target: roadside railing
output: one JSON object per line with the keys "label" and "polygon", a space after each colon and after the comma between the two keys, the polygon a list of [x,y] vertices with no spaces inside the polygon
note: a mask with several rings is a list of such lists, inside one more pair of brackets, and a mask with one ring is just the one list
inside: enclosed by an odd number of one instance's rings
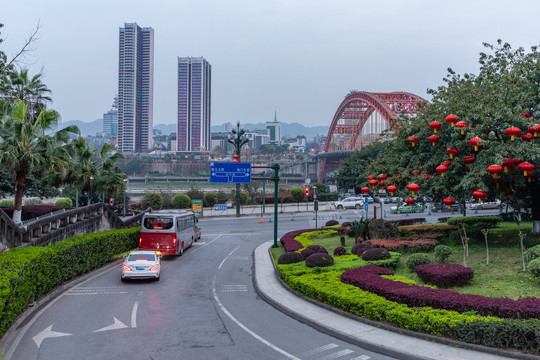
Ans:
{"label": "roadside railing", "polygon": [[124,220],[102,203],[97,203],[36,219],[19,226],[0,208],[0,240],[9,248],[16,247],[45,245],[64,240],[68,237],[112,229],[123,229],[133,227],[140,225],[143,214],[151,209],[146,210],[137,215]]}

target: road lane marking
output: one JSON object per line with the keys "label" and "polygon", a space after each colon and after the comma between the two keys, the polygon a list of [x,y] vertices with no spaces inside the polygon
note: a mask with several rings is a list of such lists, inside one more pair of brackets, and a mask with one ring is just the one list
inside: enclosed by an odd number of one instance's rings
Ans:
{"label": "road lane marking", "polygon": [[234,248],[222,261],[219,265],[218,268],[219,269],[220,269],[226,260],[240,247],[240,244]]}
{"label": "road lane marking", "polygon": [[300,354],[298,355],[302,357],[315,355],[322,352],[338,347],[338,345],[333,343],[332,343],[307,351]]}
{"label": "road lane marking", "polygon": [[361,355],[361,356],[353,358],[354,359],[349,359],[352,360],[367,360],[371,359],[371,357],[366,355]]}
{"label": "road lane marking", "polygon": [[302,360],[298,358],[282,349],[268,341],[249,329],[242,323],[233,316],[224,306],[219,299],[216,292],[215,288],[212,289],[214,298],[218,306],[222,311],[226,315],[238,326],[256,339],[283,355],[289,359],[294,360]]}
{"label": "road lane marking", "polygon": [[38,348],[39,349],[42,342],[47,338],[60,337],[73,335],[71,334],[52,331],[53,324],[51,324],[51,325],[36,335],[32,338],[33,340],[36,344]]}
{"label": "road lane marking", "polygon": [[138,304],[137,300],[134,304],[132,311],[131,320],[131,326],[132,328],[136,328],[137,327],[136,322],[136,317],[138,308]]}
{"label": "road lane marking", "polygon": [[115,317],[113,317],[113,324],[94,331],[92,332],[99,332],[113,330],[127,328],[129,327],[123,323]]}
{"label": "road lane marking", "polygon": [[218,291],[221,292],[247,292],[247,285],[222,285],[218,286]]}
{"label": "road lane marking", "polygon": [[344,349],[346,350],[342,350],[335,353],[330,354],[318,359],[319,360],[332,360],[355,352],[349,349]]}

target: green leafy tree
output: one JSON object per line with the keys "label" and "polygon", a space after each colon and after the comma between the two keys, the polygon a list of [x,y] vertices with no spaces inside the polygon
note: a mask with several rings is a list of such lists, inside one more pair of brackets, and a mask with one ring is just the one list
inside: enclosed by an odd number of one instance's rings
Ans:
{"label": "green leafy tree", "polygon": [[294,187],[290,189],[290,194],[294,202],[298,202],[297,203],[299,209],[299,203],[302,201],[306,200],[306,197],[304,188],[300,187]]}
{"label": "green leafy tree", "polygon": [[42,109],[35,119],[29,116],[26,104],[20,100],[16,100],[13,108],[9,108],[7,102],[3,100],[0,103],[0,161],[10,172],[15,180],[15,190],[14,197],[15,207],[13,219],[16,223],[21,221],[22,201],[26,179],[33,168],[39,168],[43,170],[48,170],[52,173],[65,171],[68,166],[68,156],[70,135],[76,134],[80,131],[74,125],[55,132],[51,131],[58,125],[59,117],[57,111]]}
{"label": "green leafy tree", "polygon": [[146,209],[150,207],[154,210],[158,210],[162,209],[163,205],[163,200],[162,196],[158,193],[152,192],[148,193],[147,192],[141,200],[140,205],[141,209]]}
{"label": "green leafy tree", "polygon": [[190,190],[186,192],[186,196],[187,195],[192,199],[203,200],[204,196],[204,192],[199,189],[193,186],[191,186]]}
{"label": "green leafy tree", "polygon": [[203,203],[205,207],[213,207],[218,201],[217,193],[215,192],[208,192],[204,194]]}
{"label": "green leafy tree", "polygon": [[171,203],[174,208],[184,209],[192,207],[191,206],[191,199],[188,195],[180,193],[179,194],[175,194],[171,200]]}

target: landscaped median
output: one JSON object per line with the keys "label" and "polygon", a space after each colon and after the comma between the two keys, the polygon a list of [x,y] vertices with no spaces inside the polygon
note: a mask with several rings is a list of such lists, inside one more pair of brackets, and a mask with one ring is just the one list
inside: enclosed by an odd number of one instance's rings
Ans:
{"label": "landscaped median", "polygon": [[[540,354],[540,298],[532,296],[516,299],[506,298],[503,293],[499,298],[461,293],[458,286],[447,289],[439,289],[435,286],[423,282],[416,276],[405,276],[411,271],[404,268],[400,253],[389,251],[391,258],[369,261],[366,250],[384,240],[371,241],[361,249],[348,239],[348,246],[340,246],[340,237],[336,231],[343,228],[315,229],[299,230],[283,235],[281,242],[284,248],[272,249],[279,276],[293,289],[311,298],[362,317],[405,329],[499,349],[523,351],[535,355]],[[322,265],[313,267],[308,260],[314,250],[326,261]],[[466,268],[459,266],[446,266],[445,269],[455,269],[458,275]],[[461,279],[461,286],[472,278],[470,272],[465,271],[466,280]],[[302,256],[283,255],[285,250],[302,254]],[[343,247],[348,255],[337,256],[344,253],[344,249],[334,250]],[[335,254],[332,261],[328,253]],[[349,254],[353,249],[359,254]],[[400,275],[393,275],[396,268]],[[406,250],[412,247],[402,246]],[[314,249],[308,253],[307,248]]]}
{"label": "landscaped median", "polygon": [[140,231],[140,227],[123,230],[114,230],[72,237],[61,242],[57,242],[49,246],[37,247],[14,248],[0,254],[0,336],[4,335],[7,330],[30,304],[51,291],[55,287],[75,277],[100,267],[119,258],[121,254],[137,247]]}

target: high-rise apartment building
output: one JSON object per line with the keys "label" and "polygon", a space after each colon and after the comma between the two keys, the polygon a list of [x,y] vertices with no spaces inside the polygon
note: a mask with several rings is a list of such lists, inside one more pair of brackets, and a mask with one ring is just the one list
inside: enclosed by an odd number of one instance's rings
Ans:
{"label": "high-rise apartment building", "polygon": [[273,122],[266,122],[266,128],[268,129],[270,137],[270,143],[272,144],[281,145],[281,124],[277,119],[277,111],[275,111],[274,120]]}
{"label": "high-rise apartment building", "polygon": [[178,57],[178,102],[177,125],[177,151],[211,151],[211,65],[202,57]]}
{"label": "high-rise apartment building", "polygon": [[116,137],[118,130],[118,97],[115,97],[111,108],[108,112],[103,114],[103,133],[107,136],[111,136]]}
{"label": "high-rise apartment building", "polygon": [[118,135],[117,142],[119,151],[125,153],[146,152],[153,147],[152,133],[153,129],[153,92],[154,58],[154,30],[150,27],[141,28],[135,23],[125,23],[124,27],[120,28],[119,47],[118,114]]}

